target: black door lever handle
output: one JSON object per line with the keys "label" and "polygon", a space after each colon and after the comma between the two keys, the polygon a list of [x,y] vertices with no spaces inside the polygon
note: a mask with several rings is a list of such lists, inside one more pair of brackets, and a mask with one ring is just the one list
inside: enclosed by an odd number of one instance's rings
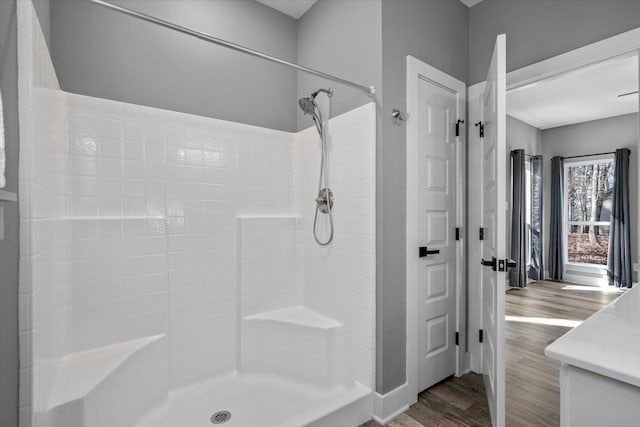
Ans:
{"label": "black door lever handle", "polygon": [[419,257],[425,257],[428,255],[439,254],[440,252],[440,250],[428,250],[426,246],[422,246],[424,247],[419,247]]}
{"label": "black door lever handle", "polygon": [[485,266],[489,266],[492,267],[492,270],[496,271],[497,267],[497,259],[494,257],[493,256],[491,260],[487,260],[481,259],[481,265]]}

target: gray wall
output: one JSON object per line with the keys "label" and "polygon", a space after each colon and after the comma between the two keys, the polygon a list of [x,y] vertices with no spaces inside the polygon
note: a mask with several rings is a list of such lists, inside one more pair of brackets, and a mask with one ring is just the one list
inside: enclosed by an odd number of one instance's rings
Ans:
{"label": "gray wall", "polygon": [[[297,27],[297,63],[367,86],[374,85],[377,90],[376,99],[382,100],[381,0],[352,0],[346,1],[320,0],[299,19]],[[334,88],[334,93],[331,103],[333,117],[365,104],[373,100],[366,93],[357,89],[300,72],[297,77],[297,91],[298,97],[306,96],[319,88]],[[313,125],[309,116],[304,116],[301,110],[297,109],[297,123],[299,131]]]}
{"label": "gray wall", "polygon": [[507,57],[507,72],[551,57],[640,26],[640,1],[627,0],[484,0],[470,9],[469,28],[469,83],[474,84],[485,80],[496,34],[506,33]]}
{"label": "gray wall", "polygon": [[[226,49],[80,0],[57,0],[50,3],[52,57],[62,89],[71,92],[145,105],[288,131],[296,130],[296,103],[295,70]],[[170,21],[291,61],[296,61],[296,20],[252,0],[179,1],[117,0],[112,2]]]}
{"label": "gray wall", "polygon": [[32,0],[36,14],[40,23],[43,35],[47,44],[49,48],[51,48],[50,13],[50,0]]}
{"label": "gray wall", "polygon": [[[18,425],[18,390],[19,368],[18,339],[18,300],[19,220],[17,202],[0,202],[4,210],[4,240],[0,240],[0,427],[14,427]],[[19,144],[18,111],[16,4],[15,0],[0,1],[0,88],[2,92],[4,117],[7,166],[6,170],[7,184],[4,190],[18,192],[18,154]]]}
{"label": "gray wall", "polygon": [[[544,235],[548,237],[549,229],[550,159],[554,156],[565,156],[589,154],[613,151],[618,148],[627,148],[631,149],[629,186],[630,196],[631,231],[633,236],[637,235],[638,215],[638,114],[631,114],[549,129],[542,131],[542,142],[544,162],[543,174],[544,190],[544,215],[543,219]],[[637,262],[637,238],[632,238],[631,250],[632,262]],[[545,257],[548,252],[548,239],[545,239]]]}
{"label": "gray wall", "polygon": [[506,139],[507,151],[509,152],[516,149],[524,149],[526,154],[535,155],[542,154],[542,132],[541,130],[530,125],[511,116],[507,116],[506,129]]}
{"label": "gray wall", "polygon": [[379,161],[378,180],[378,237],[377,334],[377,392],[385,393],[403,384],[406,379],[406,271],[406,124],[394,124],[390,117],[392,108],[406,109],[406,56],[411,55],[463,81],[467,82],[468,56],[468,8],[458,1],[446,0],[382,0],[382,67],[384,102],[382,108],[383,137],[378,148]]}

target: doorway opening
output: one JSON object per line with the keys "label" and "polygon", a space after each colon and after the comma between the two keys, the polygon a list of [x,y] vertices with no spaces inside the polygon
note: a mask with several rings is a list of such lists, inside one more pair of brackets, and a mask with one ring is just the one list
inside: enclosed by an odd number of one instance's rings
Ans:
{"label": "doorway opening", "polygon": [[[512,152],[509,178],[511,186],[509,205],[511,209],[510,250],[512,258],[520,254],[527,281],[510,281],[510,286],[523,287],[529,282],[549,278],[585,285],[607,286],[609,282],[607,271],[615,173],[614,152],[621,148],[631,150],[628,181],[629,185],[630,225],[633,232],[637,232],[638,215],[637,198],[638,54],[633,51],[515,88],[507,92],[507,147]],[[561,188],[558,201],[552,199],[554,189],[551,160],[555,157],[561,157]],[[539,201],[542,209],[537,209],[535,173],[531,172],[531,161],[542,159],[541,166],[542,196]],[[546,268],[538,274],[531,274],[531,263],[538,262]],[[516,215],[523,197],[526,216],[519,220]],[[637,243],[634,238],[631,243],[631,260],[637,260]],[[519,179],[526,181],[526,194],[518,194]],[[524,151],[525,159],[521,167],[513,153]],[[554,266],[553,257],[555,249],[563,265]],[[539,230],[534,229],[538,214],[544,226]],[[525,222],[524,235],[519,239],[519,222]],[[633,268],[633,280],[637,281],[637,271]],[[538,230],[543,238],[541,243],[536,236]],[[558,235],[553,233],[554,225],[559,231]]]}

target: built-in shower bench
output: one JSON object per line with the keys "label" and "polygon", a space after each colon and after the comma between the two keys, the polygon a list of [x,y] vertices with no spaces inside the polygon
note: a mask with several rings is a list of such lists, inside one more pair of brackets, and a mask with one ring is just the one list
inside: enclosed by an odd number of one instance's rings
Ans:
{"label": "built-in shower bench", "polygon": [[167,387],[167,344],[165,335],[161,334],[90,349],[70,354],[62,358],[52,388],[48,405],[48,427],[100,426],[129,425],[146,408],[150,408],[166,395]]}
{"label": "built-in shower bench", "polygon": [[353,385],[353,380],[347,373],[346,331],[342,323],[305,305],[303,295],[302,255],[297,245],[300,227],[300,216],[254,216],[250,217],[238,217],[238,260],[241,346],[240,351],[240,370],[249,373],[268,373],[299,381],[314,387],[329,388]]}
{"label": "built-in shower bench", "polygon": [[241,369],[248,372],[270,372],[323,388],[328,388],[352,385],[353,381],[347,380],[344,327],[341,323],[304,306],[293,306],[249,315],[242,317],[242,345],[241,350],[242,362]]}
{"label": "built-in shower bench", "polygon": [[245,320],[259,320],[272,321],[278,323],[287,324],[293,327],[298,326],[304,328],[312,328],[324,330],[341,327],[341,323],[325,316],[304,306],[295,306],[259,313],[244,317]]}

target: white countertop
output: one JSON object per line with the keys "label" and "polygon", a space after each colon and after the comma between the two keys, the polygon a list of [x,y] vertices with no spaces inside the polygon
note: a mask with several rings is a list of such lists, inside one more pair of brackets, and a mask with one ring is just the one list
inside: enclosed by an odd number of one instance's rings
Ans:
{"label": "white countertop", "polygon": [[635,286],[550,345],[546,347],[545,354],[550,358],[624,382],[640,387],[640,286]]}

